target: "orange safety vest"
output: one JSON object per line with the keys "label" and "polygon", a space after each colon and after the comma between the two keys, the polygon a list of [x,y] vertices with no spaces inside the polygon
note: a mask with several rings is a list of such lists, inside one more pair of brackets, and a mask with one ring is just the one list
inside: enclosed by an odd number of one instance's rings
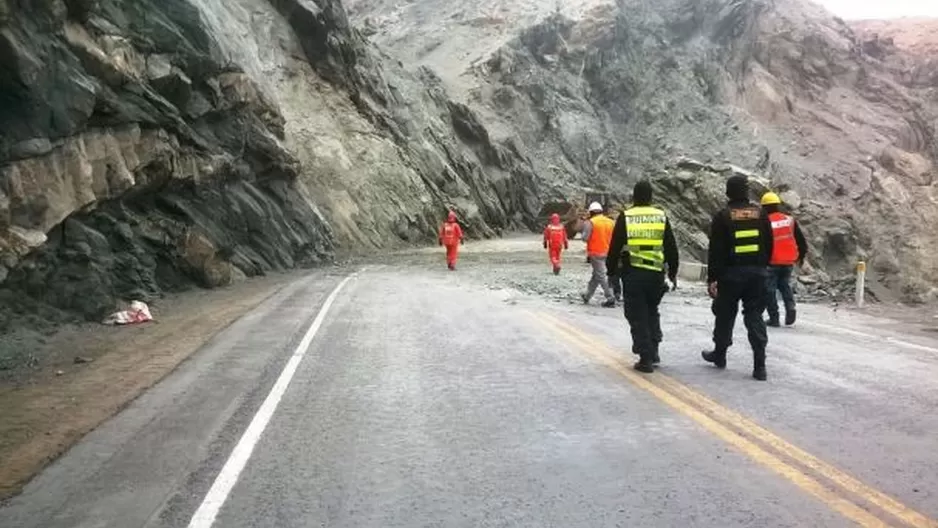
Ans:
{"label": "orange safety vest", "polygon": [[797,262],[799,255],[799,251],[795,237],[795,220],[790,216],[780,212],[776,212],[769,215],[773,233],[773,249],[770,261],[770,264],[776,266],[789,266],[793,265]]}
{"label": "orange safety vest", "polygon": [[589,220],[592,225],[592,230],[587,245],[587,252],[589,256],[606,257],[608,254],[611,243],[612,234],[615,222],[609,218],[603,215],[597,215]]}

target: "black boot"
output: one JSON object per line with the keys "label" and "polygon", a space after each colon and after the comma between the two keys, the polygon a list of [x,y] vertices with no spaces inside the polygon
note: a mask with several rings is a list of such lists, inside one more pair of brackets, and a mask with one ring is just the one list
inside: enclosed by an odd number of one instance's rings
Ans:
{"label": "black boot", "polygon": [[785,324],[787,326],[793,326],[796,321],[796,310],[793,309],[791,310],[786,311]]}
{"label": "black boot", "polygon": [[766,325],[769,327],[777,328],[781,326],[780,321],[780,319],[778,314],[773,314],[775,315],[770,315],[769,319],[766,321]]}
{"label": "black boot", "polygon": [[710,351],[711,352],[705,351],[702,354],[702,358],[706,361],[714,364],[717,368],[724,369],[726,368],[726,352]]}
{"label": "black boot", "polygon": [[654,373],[654,367],[651,362],[644,359],[640,359],[634,366],[634,370],[644,373]]}
{"label": "black boot", "polygon": [[760,381],[767,381],[766,362],[766,357],[765,350],[761,352],[754,352],[754,363],[753,378]]}

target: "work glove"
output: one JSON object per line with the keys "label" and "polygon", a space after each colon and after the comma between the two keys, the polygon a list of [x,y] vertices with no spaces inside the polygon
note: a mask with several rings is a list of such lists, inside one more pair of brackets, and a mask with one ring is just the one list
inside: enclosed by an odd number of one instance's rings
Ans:
{"label": "work glove", "polygon": [[711,299],[716,299],[718,294],[718,283],[715,281],[708,284],[708,295],[709,295]]}
{"label": "work glove", "polygon": [[566,242],[564,245],[564,250],[568,250],[569,248],[568,244]]}
{"label": "work glove", "polygon": [[587,256],[586,259],[586,261],[588,264],[592,262],[592,258],[591,256]]}
{"label": "work glove", "polygon": [[543,243],[544,250],[548,248],[548,244],[545,240]]}
{"label": "work glove", "polygon": [[460,239],[460,245],[464,245],[465,243],[465,239]]}

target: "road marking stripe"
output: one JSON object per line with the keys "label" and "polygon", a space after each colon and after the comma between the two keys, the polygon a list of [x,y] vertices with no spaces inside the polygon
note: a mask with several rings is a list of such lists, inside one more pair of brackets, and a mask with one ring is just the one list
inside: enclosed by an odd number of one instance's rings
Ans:
{"label": "road marking stripe", "polygon": [[875,335],[855,330],[833,326],[821,323],[811,322],[802,322],[803,326],[819,328],[831,331],[877,341],[885,340],[887,342],[896,345],[920,351],[929,352],[938,354],[938,348],[931,347],[903,340],[890,336]]}
{"label": "road marking stripe", "polygon": [[901,503],[896,499],[865,484],[857,479],[790,443],[732,410],[726,408],[709,398],[669,377],[661,375],[657,381],[668,388],[678,396],[694,402],[698,407],[720,419],[725,423],[735,426],[783,454],[795,460],[846,490],[856,495],[911,526],[918,528],[938,528],[938,521],[933,520]]}
{"label": "road marking stripe", "polygon": [[251,456],[254,449],[274,413],[306,352],[322,325],[328,312],[341,290],[357,274],[353,274],[342,280],[327,297],[310,327],[286,364],[276,382],[240,439],[216,478],[213,484],[189,523],[189,528],[209,528],[213,525],[218,514]]}
{"label": "road marking stripe", "polygon": [[[916,528],[938,528],[938,522],[922,514],[903,504],[896,499],[865,484],[857,479],[801,449],[739,414],[723,406],[699,392],[692,389],[673,378],[659,372],[651,378],[670,389],[673,394],[683,397],[686,401],[711,414],[725,423],[736,427],[823,476],[844,489],[858,496],[890,514],[907,524]],[[607,344],[561,321],[558,323],[564,325],[571,331],[610,353],[615,354],[615,350]]]}
{"label": "road marking stripe", "polygon": [[833,492],[814,479],[759,446],[736,431],[729,428],[658,386],[650,382],[607,355],[594,350],[583,343],[582,336],[560,329],[568,325],[543,325],[569,342],[574,348],[604,364],[667,405],[691,419],[702,427],[758,463],[784,477],[840,514],[865,528],[883,528],[889,525],[862,508]]}
{"label": "road marking stripe", "polygon": [[[915,528],[938,528],[938,522],[915,510],[888,495],[865,484],[861,481],[785,440],[741,415],[671,377],[658,372],[650,378],[675,395],[727,424],[737,428],[803,465],[850,492]],[[562,321],[555,319],[556,323],[596,347],[616,356],[616,351],[606,343]]]}

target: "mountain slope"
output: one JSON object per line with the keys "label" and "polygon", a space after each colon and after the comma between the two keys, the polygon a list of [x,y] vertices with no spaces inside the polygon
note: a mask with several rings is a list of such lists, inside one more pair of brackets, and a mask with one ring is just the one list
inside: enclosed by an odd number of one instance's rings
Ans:
{"label": "mountain slope", "polygon": [[[856,260],[871,261],[874,290],[882,295],[894,292],[914,301],[932,297],[938,274],[934,248],[938,234],[931,227],[938,219],[938,191],[934,179],[936,105],[932,87],[910,84],[867,48],[854,30],[810,1],[736,0],[586,1],[558,9],[535,2],[488,2],[500,15],[482,24],[477,7],[449,0],[421,0],[398,10],[390,1],[354,0],[351,10],[379,42],[431,67],[447,59],[434,52],[440,33],[476,43],[464,60],[456,54],[442,70],[452,91],[463,96],[497,138],[514,138],[530,153],[543,184],[563,194],[589,187],[607,189],[625,196],[638,177],[653,176],[681,227],[683,245],[699,257],[703,252],[705,222],[721,197],[720,178],[711,172],[676,167],[676,160],[688,156],[720,166],[736,165],[766,176],[774,188],[785,191],[808,230],[814,252],[809,261],[839,282],[849,281]],[[421,16],[430,10],[450,14],[442,19]]]}
{"label": "mountain slope", "polygon": [[416,0],[405,4],[381,0],[348,0],[356,30],[338,0],[44,0],[40,2],[0,1],[0,328],[12,326],[11,310],[28,314],[46,306],[96,318],[127,299],[149,299],[194,285],[213,287],[271,270],[327,262],[336,254],[432,240],[437,222],[448,207],[458,210],[471,236],[494,236],[506,229],[532,228],[541,204],[563,198],[581,200],[584,189],[608,190],[625,201],[635,180],[651,176],[690,256],[704,257],[708,216],[720,205],[725,174],[741,171],[764,177],[761,184],[783,191],[808,230],[818,280],[847,286],[857,259],[871,262],[873,293],[923,301],[935,296],[938,207],[935,174],[938,70],[926,54],[913,55],[841,22],[807,0],[660,0],[578,0],[570,2]]}
{"label": "mountain slope", "polygon": [[[456,208],[473,236],[493,236],[503,229],[530,226],[539,203],[529,164],[512,145],[492,141],[471,110],[450,100],[431,72],[408,73],[349,26],[342,4],[332,0],[140,0],[49,0],[35,3],[0,0],[0,279],[4,307],[33,301],[97,318],[123,299],[149,299],[190,285],[217,286],[246,275],[330,260],[336,248],[346,252],[432,240],[438,222],[448,208]],[[0,328],[11,322],[0,309]]]}

